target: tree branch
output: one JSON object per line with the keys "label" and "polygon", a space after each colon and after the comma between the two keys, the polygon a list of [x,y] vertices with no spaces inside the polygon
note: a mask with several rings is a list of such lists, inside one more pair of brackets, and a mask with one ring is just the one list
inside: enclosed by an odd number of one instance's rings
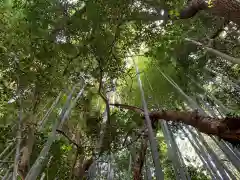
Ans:
{"label": "tree branch", "polygon": [[[168,110],[170,111],[157,111],[149,112],[149,115],[152,121],[162,119],[166,121],[171,121],[181,123],[192,126],[196,128],[200,131],[206,134],[213,135],[217,136],[232,143],[239,143],[240,141],[240,117],[226,117],[221,119],[219,118],[212,117],[199,115],[197,111],[191,112],[186,112],[174,111]],[[114,106],[134,111],[135,112],[141,114],[143,114],[143,110],[140,108],[133,106],[122,104],[112,104],[110,105]]]}

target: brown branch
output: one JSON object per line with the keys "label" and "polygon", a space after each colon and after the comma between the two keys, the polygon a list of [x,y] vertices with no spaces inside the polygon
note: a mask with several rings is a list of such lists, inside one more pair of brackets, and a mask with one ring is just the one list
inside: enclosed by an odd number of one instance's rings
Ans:
{"label": "brown branch", "polygon": [[[170,111],[161,111],[149,112],[149,117],[150,115],[151,120],[157,120],[162,119],[166,121],[171,121],[181,123],[192,126],[196,128],[201,132],[206,133],[204,134],[214,135],[226,140],[232,143],[240,142],[240,117],[236,117],[216,118],[207,116],[203,116],[199,115],[196,111],[192,112],[186,112],[174,111],[168,110]],[[133,106],[122,104],[111,104],[111,105],[126,109],[128,109],[136,112],[137,113],[142,114],[143,110],[140,108]]]}

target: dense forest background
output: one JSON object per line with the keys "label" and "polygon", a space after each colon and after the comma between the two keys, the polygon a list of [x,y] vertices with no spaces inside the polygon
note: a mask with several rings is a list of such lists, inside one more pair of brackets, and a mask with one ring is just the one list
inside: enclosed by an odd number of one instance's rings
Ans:
{"label": "dense forest background", "polygon": [[194,0],[190,1],[182,0],[90,0],[86,1],[72,0],[5,0],[0,2],[0,148],[0,178],[5,180],[12,179],[40,180],[69,179],[133,179],[137,180],[166,179],[199,180],[218,179],[240,179],[240,153],[238,145],[240,140],[240,31],[240,4],[238,0]]}

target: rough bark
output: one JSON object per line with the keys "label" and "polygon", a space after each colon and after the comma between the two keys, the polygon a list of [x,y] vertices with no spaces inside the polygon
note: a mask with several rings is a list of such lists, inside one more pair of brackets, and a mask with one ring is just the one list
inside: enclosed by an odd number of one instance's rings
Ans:
{"label": "rough bark", "polygon": [[[223,119],[207,116],[199,115],[197,111],[190,112],[178,111],[174,111],[171,110],[167,111],[159,111],[149,112],[150,117],[152,121],[158,120],[162,119],[166,121],[172,121],[192,126],[196,128],[201,132],[205,133],[206,134],[218,136],[218,137],[226,140],[232,143],[236,143],[240,142],[240,117],[229,117],[221,118]],[[111,104],[113,105],[122,108],[131,110],[136,112],[143,115],[144,111],[140,108],[136,107],[122,104]]]}
{"label": "rough bark", "polygon": [[180,16],[181,19],[185,19],[190,18],[196,15],[199,11],[204,10],[208,11],[208,12],[213,14],[217,16],[219,16],[232,21],[239,25],[240,25],[240,2],[237,0],[207,0],[209,1],[203,0],[191,0],[185,8],[181,11]]}
{"label": "rough bark", "polygon": [[84,159],[83,163],[77,163],[75,167],[76,169],[74,171],[75,177],[77,177],[79,179],[83,179],[87,174],[87,172],[89,168],[93,162],[93,157],[90,158],[85,160]]}
{"label": "rough bark", "polygon": [[142,139],[141,144],[141,148],[140,146],[139,152],[134,163],[133,168],[133,179],[136,180],[141,180],[143,179],[142,174],[142,169],[144,164],[147,148],[148,141],[147,138],[143,138],[145,139]]}
{"label": "rough bark", "polygon": [[78,178],[78,179],[82,179],[86,174],[86,170],[87,172],[89,168],[93,162],[93,157],[84,160],[84,155],[79,155],[79,151],[82,147],[82,144],[80,138],[81,140],[80,134],[81,133],[77,131],[76,134],[76,141],[75,139],[77,146],[75,147],[77,147],[76,151],[76,156],[74,161],[74,165],[72,166],[74,166],[73,171],[74,176]]}
{"label": "rough bark", "polygon": [[31,126],[30,128],[29,126],[28,131],[25,144],[21,151],[22,151],[22,155],[20,159],[20,161],[18,167],[18,171],[22,178],[25,178],[29,169],[30,158],[32,153],[32,151],[34,144],[34,138],[35,140],[34,134],[34,130]]}

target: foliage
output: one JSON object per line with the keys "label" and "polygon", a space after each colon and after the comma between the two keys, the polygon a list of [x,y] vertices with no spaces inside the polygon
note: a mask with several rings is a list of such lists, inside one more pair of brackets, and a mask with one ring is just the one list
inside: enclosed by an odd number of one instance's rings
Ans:
{"label": "foliage", "polygon": [[[76,88],[72,99],[76,97],[83,85],[82,80],[86,85],[82,97],[78,100],[66,122],[61,129],[65,135],[59,133],[51,148],[41,174],[45,174],[48,179],[67,179],[71,177],[75,166],[74,157],[77,153],[77,160],[82,163],[81,157],[86,160],[89,156],[98,154],[98,147],[102,131],[105,127],[103,142],[101,146],[103,153],[99,159],[99,166],[105,166],[100,161],[108,161],[108,155],[113,153],[116,177],[126,180],[129,176],[129,149],[133,148],[138,149],[140,142],[133,137],[139,134],[144,124],[143,119],[131,112],[111,107],[110,120],[105,120],[105,101],[99,93],[99,85],[102,81],[101,93],[112,103],[122,102],[142,107],[142,102],[135,72],[132,61],[134,59],[140,69],[142,82],[149,109],[179,109],[186,106],[186,101],[172,85],[160,74],[158,69],[162,70],[178,84],[184,92],[200,102],[199,95],[209,94],[217,98],[232,112],[239,114],[240,100],[239,87],[240,66],[232,64],[221,58],[209,54],[200,48],[183,40],[188,37],[201,40],[206,45],[211,43],[209,39],[216,30],[222,26],[223,20],[202,12],[196,18],[185,20],[166,20],[164,16],[159,16],[159,11],[163,9],[171,16],[179,16],[179,12],[186,2],[173,0],[164,3],[157,1],[106,0],[94,1],[34,0],[28,1],[11,0],[0,2],[0,57],[0,149],[1,153],[10,143],[15,141],[20,109],[23,109],[22,138],[21,149],[25,146],[27,127],[35,130],[35,141],[30,160],[30,166],[34,163],[49,136],[55,121],[59,120],[59,115],[72,89]],[[212,47],[235,57],[239,56],[239,43],[235,41],[239,35],[234,24],[229,24],[224,38],[218,37],[213,40]],[[162,136],[158,141],[161,156],[160,160],[163,166],[166,179],[174,179],[173,167],[167,156],[167,148]],[[59,92],[63,92],[60,100],[46,119],[46,125],[41,129],[39,124],[44,118]],[[194,167],[188,166],[188,170],[192,179],[208,179],[206,175]],[[211,105],[214,111],[218,111],[219,105],[210,98],[202,100]],[[107,172],[98,167],[97,172],[101,175],[105,176]],[[0,166],[1,175],[5,175],[7,169]],[[191,79],[197,81],[203,89],[193,83]],[[229,78],[225,81],[219,74]],[[206,67],[217,72],[206,71]],[[14,152],[8,160],[13,160]]]}

